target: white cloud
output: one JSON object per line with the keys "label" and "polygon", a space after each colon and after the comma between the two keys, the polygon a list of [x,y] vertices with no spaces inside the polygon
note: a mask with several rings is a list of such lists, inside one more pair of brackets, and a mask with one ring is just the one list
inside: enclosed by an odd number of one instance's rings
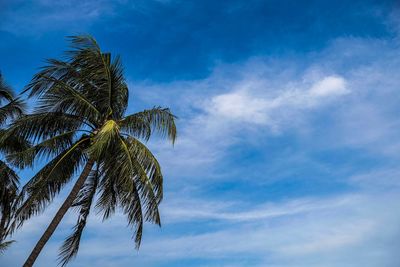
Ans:
{"label": "white cloud", "polygon": [[309,91],[310,96],[313,97],[322,97],[340,95],[346,94],[350,91],[346,88],[346,82],[342,77],[336,76],[327,76],[313,85]]}
{"label": "white cloud", "polygon": [[[221,120],[228,120],[234,123],[242,123],[244,122],[258,124],[268,124],[272,127],[279,125],[284,118],[280,114],[283,110],[287,113],[295,110],[299,110],[315,108],[323,104],[323,101],[329,98],[343,95],[350,92],[346,87],[346,82],[344,78],[339,76],[325,76],[313,83],[309,89],[304,89],[304,82],[300,82],[292,81],[282,84],[282,89],[278,89],[278,96],[267,97],[268,80],[264,81],[260,80],[256,82],[252,81],[240,81],[241,88],[244,83],[251,83],[243,89],[219,95],[214,96],[209,100],[205,100],[204,108],[211,120],[215,117],[221,117]],[[290,86],[295,88],[285,89]],[[296,116],[300,115],[297,112]]]}
{"label": "white cloud", "polygon": [[249,95],[247,92],[244,91],[240,92],[236,92],[214,96],[211,100],[210,106],[207,108],[210,116],[221,116],[229,119],[237,123],[246,122],[250,122],[258,124],[262,124],[266,123],[268,119],[268,115],[266,111],[268,107],[268,101]]}

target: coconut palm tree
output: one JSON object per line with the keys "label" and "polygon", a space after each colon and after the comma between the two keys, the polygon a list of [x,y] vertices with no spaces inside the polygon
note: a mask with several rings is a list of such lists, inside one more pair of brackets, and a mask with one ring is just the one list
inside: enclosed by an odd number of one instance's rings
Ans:
{"label": "coconut palm tree", "polygon": [[14,122],[9,132],[24,137],[32,142],[32,147],[22,152],[10,155],[8,159],[19,167],[31,166],[37,158],[47,160],[47,164],[24,186],[20,195],[23,203],[16,213],[14,224],[17,228],[32,216],[41,213],[67,183],[74,181],[73,187],[27,259],[24,266],[32,266],[43,248],[70,207],[79,209],[79,215],[72,233],[61,246],[59,257],[60,263],[64,266],[77,254],[82,233],[92,206],[107,220],[118,208],[125,214],[129,225],[133,228],[136,247],[140,245],[144,220],[160,225],[158,206],[162,198],[163,178],[160,166],[155,157],[142,141],[147,141],[154,131],[174,142],[176,137],[175,117],[169,109],[157,107],[129,115],[125,115],[128,102],[128,88],[123,75],[123,69],[119,57],[112,57],[110,53],[103,53],[95,40],[89,36],[70,37],[72,49],[66,53],[66,60],[48,60],[48,65],[35,75],[27,88],[30,97],[37,97],[37,104],[32,113]]}
{"label": "coconut palm tree", "polygon": [[[3,160],[0,159],[0,252],[2,252],[14,241],[6,241],[11,229],[10,229],[13,211],[15,211],[16,202],[16,198],[18,191],[19,178],[15,171]],[[13,91],[5,82],[0,72],[0,106],[0,127],[4,127],[10,120],[14,119],[22,114],[24,105],[22,101],[15,97]],[[0,151],[3,152],[3,155],[11,152],[15,152],[23,150],[27,148],[27,143],[16,136],[7,136],[4,129],[0,129]]]}

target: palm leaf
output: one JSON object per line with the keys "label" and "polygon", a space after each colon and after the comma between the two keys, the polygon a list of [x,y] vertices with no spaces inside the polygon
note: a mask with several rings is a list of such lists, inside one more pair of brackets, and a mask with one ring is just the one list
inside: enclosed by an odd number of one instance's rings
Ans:
{"label": "palm leaf", "polygon": [[167,136],[174,144],[177,134],[175,122],[176,117],[172,114],[168,108],[157,107],[152,109],[140,112],[130,115],[126,117],[120,121],[121,129],[122,130],[136,137],[141,138],[148,140],[151,134],[151,130],[154,130],[163,136]]}
{"label": "palm leaf", "polygon": [[0,183],[0,242],[4,240],[8,234],[9,230],[9,225],[13,215],[13,205],[15,201],[18,190],[19,178],[15,172],[4,162],[0,160],[0,178],[1,176]]}
{"label": "palm leaf", "polygon": [[30,147],[30,143],[25,139],[19,135],[10,131],[6,129],[0,129],[0,151],[4,153],[5,155],[25,150],[29,148]]}
{"label": "palm leaf", "polygon": [[0,242],[0,254],[4,253],[5,250],[8,249],[11,244],[15,242],[16,241],[12,240],[10,241],[6,241]]}
{"label": "palm leaf", "polygon": [[8,119],[13,119],[22,115],[23,113],[24,107],[24,103],[19,99],[15,99],[13,100],[7,104],[1,107],[0,108],[0,125],[3,125],[7,120]]}
{"label": "palm leaf", "polygon": [[48,139],[58,135],[73,131],[74,130],[78,130],[82,124],[85,124],[85,120],[75,115],[67,114],[59,112],[47,112],[45,113],[39,113],[27,115],[24,116],[12,124],[9,130],[9,134],[14,134],[28,140],[35,142]]}
{"label": "palm leaf", "polygon": [[7,160],[12,164],[20,168],[24,168],[28,166],[33,166],[34,160],[37,160],[41,158],[48,159],[58,155],[73,145],[73,141],[76,131],[69,131],[50,138],[45,140],[40,143],[30,147],[7,155]]}
{"label": "palm leaf", "polygon": [[88,141],[88,138],[82,139],[56,157],[42,168],[22,189],[19,198],[19,202],[23,202],[16,212],[14,223],[15,227],[20,227],[26,220],[35,215],[40,214],[60,191],[63,187],[73,176],[79,168],[85,159],[84,150],[85,145]]}
{"label": "palm leaf", "polygon": [[49,88],[46,91],[40,99],[40,103],[37,109],[38,113],[47,112],[62,112],[70,114],[78,115],[84,117],[88,120],[93,122],[100,117],[100,113],[94,105],[86,96],[79,92],[79,88],[80,84],[70,84],[70,82],[66,82],[55,79],[51,77],[43,76],[42,78],[45,80],[49,80],[53,82],[53,85]]}
{"label": "palm leaf", "polygon": [[10,102],[14,100],[14,94],[12,89],[4,80],[0,72],[0,100],[6,99],[9,103]]}

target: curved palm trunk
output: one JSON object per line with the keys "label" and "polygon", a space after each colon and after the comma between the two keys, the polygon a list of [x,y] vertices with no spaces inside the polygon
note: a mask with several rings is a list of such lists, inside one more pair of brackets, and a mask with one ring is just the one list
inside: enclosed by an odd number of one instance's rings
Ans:
{"label": "curved palm trunk", "polygon": [[43,248],[52,235],[66,213],[73,203],[79,192],[79,191],[83,185],[91,171],[94,164],[94,160],[89,160],[86,164],[82,172],[65,201],[59,209],[51,222],[34,248],[26,261],[22,267],[29,267],[33,266],[33,265],[40,253]]}

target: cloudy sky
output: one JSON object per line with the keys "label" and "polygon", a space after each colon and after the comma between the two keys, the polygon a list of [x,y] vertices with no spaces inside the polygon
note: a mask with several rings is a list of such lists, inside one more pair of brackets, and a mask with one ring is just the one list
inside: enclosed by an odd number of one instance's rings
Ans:
{"label": "cloudy sky", "polygon": [[[146,223],[141,249],[136,251],[125,218],[118,214],[105,223],[93,214],[85,231],[78,256],[69,266],[74,267],[98,266],[223,267],[251,266],[258,267],[396,267],[400,266],[400,131],[400,8],[396,1],[342,0],[330,1],[248,0],[244,1],[126,0],[59,0],[0,0],[0,68],[4,77],[17,91],[21,90],[47,58],[59,58],[68,47],[65,36],[88,33],[94,36],[105,50],[122,56],[130,92],[129,113],[158,105],[169,107],[178,117],[179,137],[174,147],[155,139],[148,143],[159,159],[165,175],[165,197],[161,206],[162,228]],[[59,206],[63,198],[58,198],[44,214],[30,221],[15,237],[18,242],[0,258],[0,266],[20,266]],[[71,210],[38,259],[37,266],[56,266],[58,249],[76,221],[77,214]],[[28,180],[35,170],[20,171],[23,181]]]}

